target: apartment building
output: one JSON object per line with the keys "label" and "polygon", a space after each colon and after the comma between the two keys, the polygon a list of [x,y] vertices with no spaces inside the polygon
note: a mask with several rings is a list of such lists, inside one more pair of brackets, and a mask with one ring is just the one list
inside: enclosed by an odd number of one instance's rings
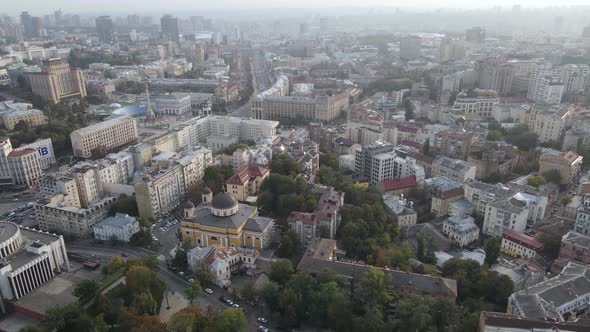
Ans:
{"label": "apartment building", "polygon": [[502,58],[498,57],[492,57],[476,61],[475,66],[475,71],[477,75],[477,87],[481,89],[497,91],[500,95],[505,95],[509,93],[512,87],[513,73],[514,70],[512,66]]}
{"label": "apartment building", "polygon": [[404,198],[403,195],[398,196],[396,195],[389,195],[387,194],[383,196],[383,201],[387,210],[388,210],[395,216],[395,221],[399,227],[405,227],[415,225],[417,222],[417,212],[413,208],[413,203]]}
{"label": "apartment building", "polygon": [[326,238],[334,238],[340,223],[341,217],[339,213],[340,208],[344,205],[344,193],[337,191],[330,187],[316,187],[311,190],[321,195],[315,210],[310,213],[295,211],[291,212],[287,219],[288,227],[298,236],[301,243],[306,244],[312,242],[321,237]]}
{"label": "apartment building", "polygon": [[579,233],[576,231],[571,230],[562,237],[561,242],[559,254],[559,258],[567,259],[576,261],[585,264],[590,264],[590,236],[583,234]]}
{"label": "apartment building", "polygon": [[502,142],[488,141],[476,141],[471,147],[467,162],[475,166],[476,171],[475,176],[476,179],[484,179],[488,178],[494,174],[509,174],[517,164],[519,159],[518,155],[513,150],[513,146]]}
{"label": "apartment building", "polygon": [[116,198],[112,197],[108,197],[96,201],[87,208],[76,207],[67,205],[67,200],[63,194],[59,194],[50,198],[41,200],[34,205],[35,213],[35,219],[39,224],[40,229],[46,231],[56,232],[60,234],[77,238],[87,238],[92,234],[94,225],[102,220],[106,217],[111,206],[115,202]]}
{"label": "apartment building", "polygon": [[0,277],[0,293],[3,300],[18,300],[51,280],[57,273],[69,271],[70,267],[64,241],[62,236],[35,230],[6,222],[0,222],[0,230],[2,235],[0,239],[0,257],[3,261]]}
{"label": "apartment building", "polygon": [[585,235],[590,236],[590,195],[588,193],[584,195],[581,206],[577,210],[576,214],[576,218],[574,226],[574,231]]}
{"label": "apartment building", "polygon": [[560,142],[563,135],[564,135],[566,127],[570,126],[573,112],[570,108],[559,106],[535,105],[532,109],[529,116],[528,125],[531,130],[538,135],[538,140],[543,143],[552,142]]}
{"label": "apartment building", "polygon": [[577,176],[581,169],[583,158],[573,151],[566,151],[562,152],[554,151],[556,152],[551,152],[541,155],[539,162],[539,173],[542,174],[552,170],[557,170],[561,176],[561,180],[560,184],[569,184],[575,176]]}
{"label": "apartment building", "polygon": [[451,111],[455,117],[461,116],[468,120],[482,120],[491,119],[494,106],[500,104],[500,99],[496,91],[492,90],[484,90],[477,89],[468,91],[464,90],[458,94],[452,107]]}
{"label": "apartment building", "polygon": [[534,238],[521,232],[510,229],[505,229],[502,235],[501,247],[500,248],[501,252],[507,255],[518,258],[534,258],[543,248],[543,244]]}
{"label": "apartment building", "polygon": [[472,144],[476,141],[476,138],[473,134],[448,131],[440,131],[434,134],[434,142],[430,143],[434,146],[435,153],[457,159],[467,160],[471,149]]}
{"label": "apartment building", "polygon": [[431,203],[431,213],[436,216],[442,216],[449,213],[449,209],[450,203],[462,199],[464,195],[464,191],[461,184],[444,177],[436,177],[425,180],[430,192],[432,200]]}
{"label": "apartment building", "polygon": [[82,70],[70,67],[66,59],[60,58],[50,58],[41,62],[42,72],[29,73],[29,80],[33,94],[40,96],[45,101],[50,101],[56,103],[69,98],[85,98],[87,94]]}
{"label": "apartment building", "polygon": [[549,105],[559,104],[561,102],[565,89],[562,78],[558,76],[556,72],[544,66],[536,69],[530,76],[527,94],[527,98],[532,101]]}
{"label": "apartment building", "polygon": [[432,174],[434,177],[439,176],[445,176],[451,180],[459,183],[463,183],[469,180],[474,180],[476,173],[476,166],[467,163],[461,160],[449,158],[450,157],[440,156],[433,161],[432,168]]}
{"label": "apartment building", "polygon": [[508,304],[507,313],[520,317],[554,321],[555,322],[561,322],[566,321],[580,312],[587,310],[590,304],[588,298],[590,294],[590,267],[576,263],[570,261],[560,274],[543,282],[512,294],[508,300]]}
{"label": "apartment building", "polygon": [[103,149],[108,150],[128,144],[138,139],[137,119],[126,116],[122,116],[83,128],[73,131],[70,136],[72,143],[73,151],[75,156],[85,158],[90,158],[95,149]]}
{"label": "apartment building", "polygon": [[444,235],[456,245],[462,248],[479,239],[480,228],[475,224],[474,219],[470,216],[456,215],[458,216],[452,216],[448,218],[443,222],[443,226],[442,231]]}
{"label": "apartment building", "polygon": [[495,199],[487,204],[486,209],[482,233],[497,237],[501,237],[505,230],[509,229],[521,232],[525,231],[529,210],[525,201],[517,199],[516,197],[501,197]]}

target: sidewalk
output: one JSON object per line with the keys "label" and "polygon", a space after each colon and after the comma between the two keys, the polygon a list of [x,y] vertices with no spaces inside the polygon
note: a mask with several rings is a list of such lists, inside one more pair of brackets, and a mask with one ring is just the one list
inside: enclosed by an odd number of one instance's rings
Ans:
{"label": "sidewalk", "polygon": [[168,310],[167,305],[166,294],[164,294],[161,305],[159,313],[159,317],[162,322],[165,323],[171,318],[173,314],[185,308],[189,305],[189,301],[183,296],[177,292],[167,291],[168,297],[168,302],[170,306]]}

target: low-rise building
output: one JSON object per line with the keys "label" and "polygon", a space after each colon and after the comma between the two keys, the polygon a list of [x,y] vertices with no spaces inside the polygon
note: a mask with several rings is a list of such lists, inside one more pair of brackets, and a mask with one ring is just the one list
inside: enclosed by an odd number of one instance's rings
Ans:
{"label": "low-rise building", "polygon": [[298,235],[302,243],[307,243],[320,237],[334,238],[340,223],[341,217],[339,213],[340,208],[344,205],[344,193],[336,191],[334,188],[317,186],[311,190],[317,194],[321,195],[316,208],[313,212],[309,213],[295,211],[291,212],[287,220],[290,229]]}
{"label": "low-rise building", "polygon": [[572,151],[565,151],[567,152],[554,153],[552,152],[541,155],[539,162],[539,173],[544,174],[549,171],[553,170],[557,170],[561,176],[561,180],[560,184],[567,184],[571,182],[575,176],[577,176],[581,169],[583,157]]}
{"label": "low-rise building", "polygon": [[466,246],[473,242],[478,240],[480,230],[475,223],[473,218],[469,216],[451,216],[444,221],[442,231],[451,241],[461,248]]}
{"label": "low-rise building", "polygon": [[417,183],[415,177],[410,176],[410,177],[399,178],[386,180],[377,183],[376,187],[382,191],[387,194],[396,195],[405,194],[414,188],[416,188]]}
{"label": "low-rise building", "polygon": [[574,231],[570,231],[562,237],[559,255],[560,258],[564,258],[574,260],[586,264],[590,264],[590,236],[578,233]]}
{"label": "low-rise building", "polygon": [[124,242],[129,242],[132,236],[136,233],[140,231],[139,223],[136,218],[126,214],[118,213],[115,216],[109,217],[93,225],[93,230],[95,239],[105,241],[113,239]]}
{"label": "low-rise building", "polygon": [[14,130],[16,125],[22,122],[28,127],[35,127],[47,124],[47,118],[41,110],[33,109],[26,110],[15,110],[7,111],[2,113],[2,121],[6,129],[10,130]]}
{"label": "low-rise building", "polygon": [[431,206],[431,213],[436,216],[442,216],[449,213],[449,206],[451,202],[462,199],[464,195],[464,191],[461,184],[444,177],[436,177],[426,181],[430,191],[432,199]]}
{"label": "low-rise building", "polygon": [[268,169],[265,167],[257,165],[247,165],[237,172],[226,181],[227,191],[235,197],[239,201],[245,201],[250,196],[255,196],[259,193],[262,182],[267,178],[270,173]]}
{"label": "low-rise building", "polygon": [[208,268],[211,273],[214,277],[213,283],[220,287],[229,287],[231,284],[231,275],[241,271],[252,276],[256,266],[256,260],[259,255],[259,251],[255,249],[228,247],[215,244],[210,246],[202,247],[198,246],[190,250],[187,254],[187,258],[190,270],[195,272],[204,267]]}
{"label": "low-rise building", "polygon": [[559,275],[533,286],[512,294],[508,300],[508,306],[507,313],[526,318],[542,319],[561,322],[569,319],[575,317],[577,313],[587,310],[590,304],[590,267],[586,265],[570,262]]}
{"label": "low-rise building", "polygon": [[575,220],[574,229],[577,233],[585,234],[584,235],[590,236],[590,194],[588,193],[584,195],[581,206],[577,209],[575,216]]}
{"label": "low-rise building", "polygon": [[463,183],[469,180],[474,180],[476,175],[476,166],[469,164],[464,161],[443,156],[440,156],[433,161],[432,174],[434,177],[439,176],[444,176],[455,182]]}
{"label": "low-rise building", "polygon": [[470,153],[467,161],[475,166],[476,171],[475,178],[478,179],[485,179],[498,174],[502,175],[509,174],[518,163],[518,155],[513,152],[513,148],[511,145],[499,142],[489,141],[478,141],[472,145]]}
{"label": "low-rise building", "polygon": [[539,319],[523,317],[507,313],[491,312],[482,311],[480,315],[479,332],[494,332],[498,331],[515,332],[560,331],[583,332],[590,330],[590,321],[584,319],[577,321],[558,322],[551,320]]}
{"label": "low-rise building", "polygon": [[533,259],[519,259],[511,261],[501,258],[500,258],[497,264],[493,265],[490,270],[506,276],[510,278],[514,286],[513,290],[516,292],[520,291],[537,284],[543,281],[545,276],[545,269]]}
{"label": "low-rise building", "polygon": [[521,258],[532,258],[536,256],[543,248],[543,244],[534,238],[521,232],[510,229],[505,229],[502,236],[501,246],[500,248],[501,252],[510,256]]}
{"label": "low-rise building", "polygon": [[383,198],[384,203],[387,209],[394,215],[396,223],[401,227],[411,226],[417,224],[417,212],[413,208],[413,203],[408,201],[402,196],[388,195],[384,195]]}

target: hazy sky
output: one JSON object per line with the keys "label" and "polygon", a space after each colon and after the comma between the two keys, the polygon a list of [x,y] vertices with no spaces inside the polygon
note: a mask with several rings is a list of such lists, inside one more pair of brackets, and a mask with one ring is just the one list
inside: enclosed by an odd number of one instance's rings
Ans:
{"label": "hazy sky", "polygon": [[195,12],[206,10],[256,8],[264,7],[269,8],[305,8],[348,7],[371,6],[375,7],[388,6],[417,7],[426,8],[433,7],[474,8],[478,7],[509,6],[519,4],[525,7],[541,7],[555,5],[559,6],[576,5],[590,5],[590,0],[496,0],[492,1],[486,0],[422,0],[402,1],[380,0],[246,0],[122,0],[20,0],[1,0],[0,12],[15,13],[26,10],[34,14],[41,14],[61,8],[65,11],[76,12],[120,12],[124,11],[139,12],[155,11],[168,12],[180,12],[184,11]]}

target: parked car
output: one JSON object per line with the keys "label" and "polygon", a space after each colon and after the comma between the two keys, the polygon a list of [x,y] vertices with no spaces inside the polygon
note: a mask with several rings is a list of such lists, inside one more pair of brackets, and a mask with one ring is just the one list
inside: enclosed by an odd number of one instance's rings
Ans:
{"label": "parked car", "polygon": [[256,320],[260,323],[265,324],[269,323],[268,322],[268,320],[266,318],[260,317]]}
{"label": "parked car", "polygon": [[207,294],[213,294],[213,290],[209,288],[206,288],[205,291]]}
{"label": "parked car", "polygon": [[258,331],[263,332],[269,332],[269,329],[261,325],[261,326],[258,327]]}
{"label": "parked car", "polygon": [[233,303],[232,307],[236,308],[240,308],[240,305],[236,303]]}

